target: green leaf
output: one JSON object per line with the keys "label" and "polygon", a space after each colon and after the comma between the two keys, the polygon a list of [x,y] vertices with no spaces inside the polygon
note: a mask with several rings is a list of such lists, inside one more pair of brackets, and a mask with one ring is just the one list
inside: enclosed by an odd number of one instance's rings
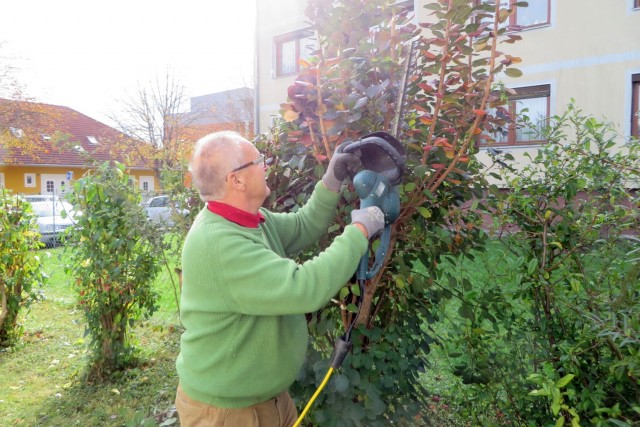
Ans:
{"label": "green leaf", "polygon": [[333,380],[333,382],[335,389],[338,393],[344,393],[349,387],[349,380],[346,376],[342,374],[337,374]]}
{"label": "green leaf", "polygon": [[436,11],[440,10],[442,7],[439,3],[435,2],[433,3],[429,3],[423,6],[425,10],[426,9],[429,10]]}
{"label": "green leaf", "polygon": [[417,186],[416,185],[414,182],[408,182],[404,187],[404,191],[407,192],[411,192],[416,189]]}
{"label": "green leaf", "polygon": [[561,389],[567,385],[575,376],[574,374],[568,374],[566,375],[555,383],[555,387]]}
{"label": "green leaf", "polygon": [[425,218],[427,219],[431,218],[432,214],[430,210],[427,208],[421,206],[417,208],[418,212]]}
{"label": "green leaf", "polygon": [[339,230],[341,228],[340,224],[337,224],[337,223],[330,226],[327,231],[329,234]]}
{"label": "green leaf", "polygon": [[529,394],[529,395],[536,396],[549,396],[549,392],[548,392],[543,389],[538,389],[536,390],[532,390]]}
{"label": "green leaf", "polygon": [[351,292],[352,294],[356,296],[361,296],[360,287],[356,284],[350,286]]}
{"label": "green leaf", "polygon": [[549,245],[555,246],[561,250],[563,249],[563,247],[561,243],[556,241],[552,242],[550,242]]}
{"label": "green leaf", "polygon": [[475,316],[472,308],[470,304],[466,303],[463,303],[458,310],[458,314],[459,313],[461,317],[468,319],[472,321],[475,321]]}
{"label": "green leaf", "polygon": [[529,262],[527,267],[527,271],[529,275],[532,275],[536,270],[538,265],[538,261],[536,258],[532,258]]}
{"label": "green leaf", "polygon": [[510,68],[505,69],[504,73],[508,76],[513,78],[517,78],[522,76],[523,74],[523,72],[519,69],[510,67]]}

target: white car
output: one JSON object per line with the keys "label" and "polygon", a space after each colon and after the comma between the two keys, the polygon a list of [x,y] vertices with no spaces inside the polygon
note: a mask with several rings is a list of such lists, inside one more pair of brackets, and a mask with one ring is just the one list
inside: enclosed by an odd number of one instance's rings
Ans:
{"label": "white car", "polygon": [[31,203],[36,202],[51,202],[55,200],[59,200],[59,196],[49,195],[44,195],[40,194],[34,195],[35,194],[30,194],[28,195],[22,195],[21,197],[25,200]]}
{"label": "white car", "polygon": [[166,195],[159,195],[161,196],[156,196],[149,199],[145,206],[146,213],[149,220],[168,226],[172,226],[174,222],[172,217],[175,213],[179,213],[185,216],[189,213],[187,209],[179,210],[171,201],[170,197]]}
{"label": "white car", "polygon": [[[61,234],[68,228],[75,225],[74,219],[77,214],[73,211],[72,205],[67,202],[58,200],[56,201],[37,201],[31,202],[32,208],[37,217],[37,223],[39,232],[41,236],[41,241],[48,247],[54,246],[60,243]],[[61,216],[64,210],[66,213],[65,217]]]}

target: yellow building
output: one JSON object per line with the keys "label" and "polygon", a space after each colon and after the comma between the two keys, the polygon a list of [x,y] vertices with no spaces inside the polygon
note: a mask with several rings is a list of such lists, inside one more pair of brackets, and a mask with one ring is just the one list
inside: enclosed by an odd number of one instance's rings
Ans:
{"label": "yellow building", "polygon": [[100,163],[111,160],[117,160],[127,165],[129,173],[134,176],[140,189],[144,191],[153,191],[159,186],[154,170],[144,163],[134,148],[135,142],[122,133],[100,122],[67,107],[20,101],[0,99],[0,186],[10,190],[15,194],[64,194],[73,180],[82,176],[92,165],[91,160]]}

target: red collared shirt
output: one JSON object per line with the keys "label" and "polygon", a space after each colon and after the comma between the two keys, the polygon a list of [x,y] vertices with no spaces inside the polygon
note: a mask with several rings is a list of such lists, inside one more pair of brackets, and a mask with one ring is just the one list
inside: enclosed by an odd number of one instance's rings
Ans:
{"label": "red collared shirt", "polygon": [[259,224],[265,221],[264,216],[259,212],[255,215],[227,204],[214,201],[209,201],[207,204],[207,208],[212,212],[219,215],[228,220],[244,227],[251,228],[258,228]]}

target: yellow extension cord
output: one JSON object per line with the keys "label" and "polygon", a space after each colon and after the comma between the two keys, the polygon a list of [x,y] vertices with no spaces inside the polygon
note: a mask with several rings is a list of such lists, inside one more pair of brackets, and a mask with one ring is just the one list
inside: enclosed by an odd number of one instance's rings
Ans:
{"label": "yellow extension cord", "polygon": [[329,367],[328,371],[319,387],[309,401],[301,414],[293,426],[294,427],[298,427],[304,418],[309,409],[328,381],[334,370],[333,367]]}

